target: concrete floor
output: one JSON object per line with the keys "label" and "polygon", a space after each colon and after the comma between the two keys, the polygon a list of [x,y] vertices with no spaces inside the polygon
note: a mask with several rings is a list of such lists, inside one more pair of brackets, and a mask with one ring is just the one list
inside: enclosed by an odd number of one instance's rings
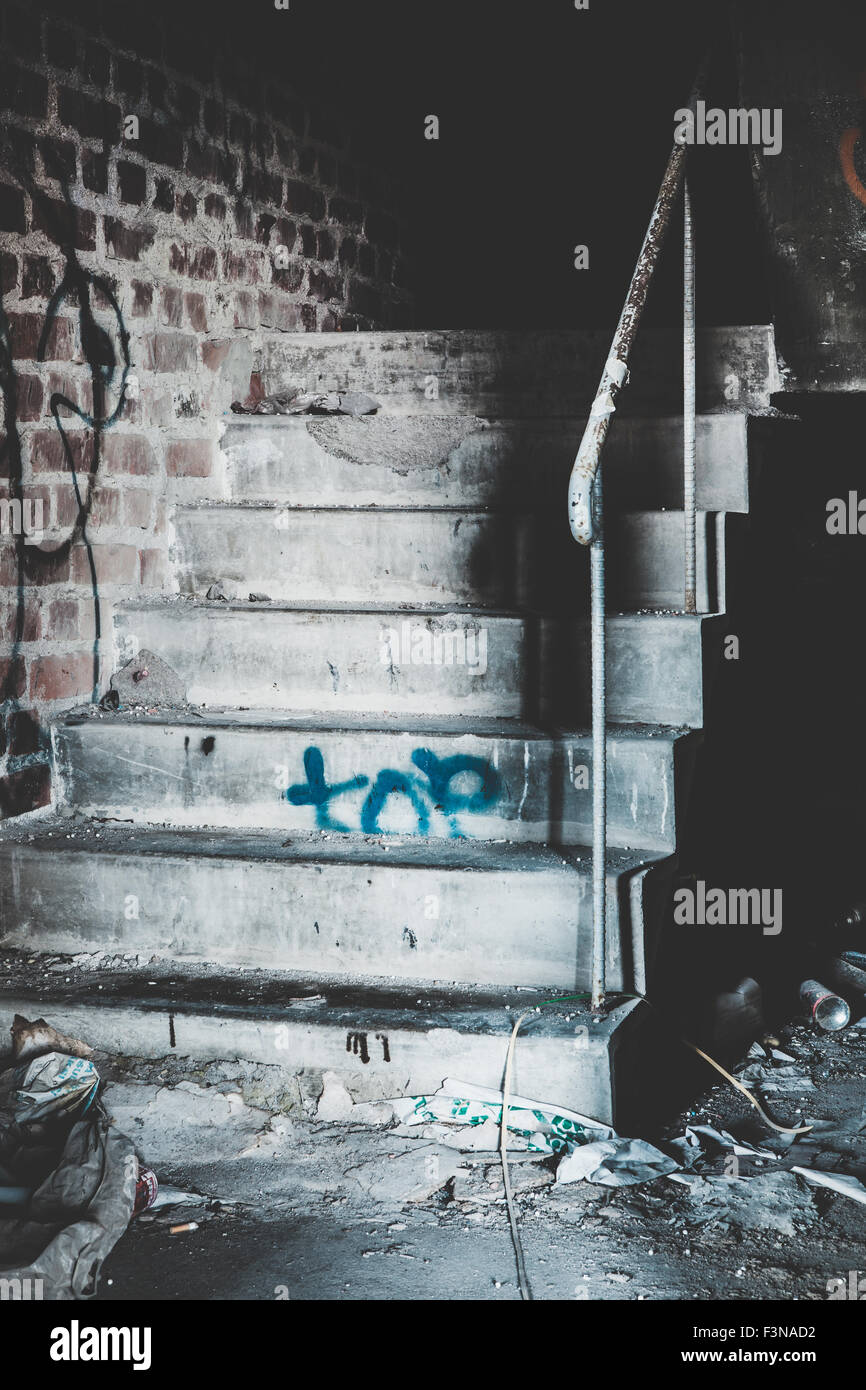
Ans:
{"label": "concrete floor", "polygon": [[[261,1086],[261,1077],[238,1081],[240,1064],[224,1064],[224,1073],[181,1084],[155,1063],[126,1060],[113,1092],[119,1113],[141,1101],[138,1142],[164,1180],[217,1198],[207,1206],[152,1213],[135,1223],[105,1264],[100,1298],[107,1300],[519,1300],[514,1258],[495,1155],[469,1155],[477,1167],[425,1202],[403,1202],[398,1160],[407,1143],[377,1125],[323,1124],[287,1117],[276,1120],[247,1102],[231,1119],[214,1120],[216,1097]],[[589,1184],[535,1186],[516,1198],[532,1293],[537,1300],[827,1300],[827,1283],[863,1266],[866,1207],[777,1171],[798,1164],[866,1176],[864,1089],[866,1030],[855,1027],[840,1035],[816,1035],[799,1025],[782,1038],[815,1086],[774,1098],[774,1113],[786,1124],[822,1120],[821,1131],[790,1148],[775,1139],[728,1084],[713,1086],[668,1132],[680,1133],[684,1122],[712,1122],[779,1155],[758,1168],[744,1160],[740,1177],[716,1185],[712,1202],[668,1178],[616,1191]],[[515,1187],[545,1182],[547,1163],[514,1161]],[[357,1176],[364,1164],[381,1179],[376,1199],[362,1193]],[[169,1235],[170,1222],[198,1221],[194,1232]]]}

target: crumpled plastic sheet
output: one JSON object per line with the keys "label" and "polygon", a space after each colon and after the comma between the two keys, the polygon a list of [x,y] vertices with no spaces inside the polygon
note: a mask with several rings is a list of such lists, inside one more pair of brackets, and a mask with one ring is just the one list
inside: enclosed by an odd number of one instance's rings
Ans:
{"label": "crumpled plastic sheet", "polygon": [[[33,1193],[28,1207],[0,1220],[0,1279],[28,1281],[32,1296],[54,1301],[93,1298],[102,1264],[129,1224],[134,1206],[138,1167],[133,1142],[111,1124],[93,1095],[99,1079],[90,1062],[53,1053],[33,1060],[18,1071],[14,1113],[0,1111],[0,1186],[24,1186]],[[41,1075],[44,1085],[34,1087],[34,1078]],[[34,1113],[48,1118],[33,1120]]]}
{"label": "crumpled plastic sheet", "polygon": [[665,1176],[677,1170],[679,1166],[676,1161],[661,1152],[648,1142],[638,1139],[622,1139],[618,1137],[611,1140],[595,1142],[568,1152],[561,1160],[556,1173],[556,1183],[568,1183],[584,1180],[611,1187],[629,1186]]}
{"label": "crumpled plastic sheet", "polygon": [[[683,1135],[665,1143],[674,1157],[643,1140],[621,1137],[609,1126],[572,1111],[515,1095],[509,1099],[508,1146],[512,1152],[526,1151],[561,1156],[556,1176],[557,1183],[587,1181],[613,1187],[642,1183],[689,1169],[718,1150],[772,1160],[777,1156],[734,1139],[730,1134],[709,1125],[688,1126]],[[449,1078],[434,1095],[396,1098],[386,1102],[404,1129],[420,1127],[422,1136],[462,1151],[492,1152],[499,1148],[503,1098],[499,1091]]]}
{"label": "crumpled plastic sheet", "polygon": [[[452,1147],[473,1150],[495,1150],[499,1145],[503,1099],[501,1091],[446,1078],[438,1092],[430,1096],[398,1097],[388,1102],[399,1122],[409,1127],[425,1126],[425,1137],[438,1139]],[[615,1136],[613,1130],[594,1120],[564,1108],[554,1107],[519,1096],[510,1096],[509,1101],[508,1124],[510,1148],[548,1154],[562,1153],[575,1146]]]}

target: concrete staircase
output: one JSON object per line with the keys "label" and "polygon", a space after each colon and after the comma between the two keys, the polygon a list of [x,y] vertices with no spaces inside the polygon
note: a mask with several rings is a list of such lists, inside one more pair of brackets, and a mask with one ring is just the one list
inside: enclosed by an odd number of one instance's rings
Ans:
{"label": "concrete staircase", "polygon": [[[172,1046],[195,1055],[241,1055],[315,1071],[338,1070],[356,1098],[427,1088],[450,1074],[498,1087],[515,1013],[550,996],[588,989],[591,945],[591,815],[586,554],[569,539],[565,502],[567,477],[606,348],[606,335],[453,333],[286,336],[266,362],[268,384],[371,391],[383,404],[376,417],[230,417],[224,433],[225,490],[218,499],[179,507],[175,518],[178,597],[132,603],[114,615],[118,662],[144,647],[157,653],[183,677],[192,709],[103,714],[89,707],[57,722],[55,744],[62,797],[51,820],[4,828],[0,857],[3,945],[37,951],[135,953],[148,967],[95,996],[93,980],[53,991],[51,1021],[101,1044],[121,1035],[154,1056]],[[684,542],[676,344],[647,334],[611,435],[604,463],[610,535],[608,988],[627,996],[644,992],[663,919],[694,757],[726,628],[723,612],[748,502],[747,414],[766,410],[778,384],[770,329],[711,329],[701,337],[698,449],[698,616],[680,615]],[[648,1011],[628,998],[598,1020],[579,1005],[541,1011],[520,1036],[517,1090],[621,1123],[626,1096],[646,1086]],[[237,982],[249,966],[278,974],[263,1016]],[[237,595],[224,603],[203,598],[217,579]],[[288,1052],[275,1053],[272,1034],[279,1024]]]}

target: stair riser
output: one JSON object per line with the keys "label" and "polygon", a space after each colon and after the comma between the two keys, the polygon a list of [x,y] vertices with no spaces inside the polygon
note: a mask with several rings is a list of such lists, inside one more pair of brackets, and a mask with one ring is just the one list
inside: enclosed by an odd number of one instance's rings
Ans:
{"label": "stair riser", "polygon": [[370,603],[455,604],[525,608],[539,589],[533,573],[540,544],[531,518],[436,511],[323,511],[205,508],[179,512],[177,522],[180,592],[202,596],[216,579],[237,587],[237,597],[246,599],[250,592],[264,592],[277,601]]}
{"label": "stair riser", "polygon": [[[103,949],[225,965],[326,973],[330,976],[578,989],[590,987],[591,949],[591,892],[589,870],[565,866],[528,873],[495,869],[480,871],[399,865],[279,862],[158,854],[67,852],[60,847],[48,856],[19,845],[6,847],[0,866],[0,904],[8,946],[72,954]],[[608,986],[624,988],[617,880],[608,880]]]}
{"label": "stair riser", "polygon": [[[547,330],[535,332],[488,332],[484,331],[283,335],[263,347],[263,376],[269,391],[296,385],[308,390],[363,390],[380,399],[387,414],[474,414],[495,418],[581,417],[594,396],[610,348],[609,330]],[[716,327],[699,332],[697,350],[699,410],[744,409],[768,406],[770,393],[780,387],[771,329],[764,327]],[[672,413],[682,409],[682,340],[677,333],[649,330],[640,336],[633,355],[629,388],[621,394],[621,408],[627,412]]]}
{"label": "stair riser", "polygon": [[[106,720],[56,726],[55,741],[65,802],[86,816],[181,827],[259,827],[299,831],[391,833],[436,838],[505,839],[526,842],[578,844],[591,840],[591,740],[587,737],[555,743],[541,739],[490,738],[352,730],[239,729],[205,723],[176,725],[112,723]],[[674,851],[676,829],[674,751],[680,764],[688,751],[667,737],[611,738],[608,744],[608,842],[614,846]],[[312,748],[320,755],[327,785],[339,785],[363,776],[366,785],[343,792],[321,809],[287,799],[285,787],[308,788],[303,755]],[[432,752],[439,761],[465,757],[468,769],[446,785],[456,799],[442,811],[440,791],[412,759],[421,750]],[[375,788],[386,790],[392,770],[410,780],[418,802],[397,790],[379,806]]]}
{"label": "stair riser", "polygon": [[[456,999],[449,1009],[434,1016],[392,1006],[337,1009],[320,1002],[267,1012],[263,1010],[229,1015],[161,1000],[146,1006],[105,1000],[102,994],[98,1004],[19,993],[1,997],[6,1014],[33,1017],[47,1012],[60,1032],[89,1040],[97,1051],[130,1057],[164,1058],[172,1053],[201,1062],[230,1058],[284,1069],[287,1077],[303,1074],[307,1082],[334,1072],[357,1104],[396,1094],[425,1095],[440,1089],[444,1077],[470,1078],[474,1084],[500,1091],[513,1009],[495,1015],[485,1012],[474,1027],[471,1012]],[[524,1025],[513,1067],[512,1093],[569,1109],[628,1132],[639,1127],[633,1123],[637,1079],[646,1068],[648,1006],[630,1000],[602,1018],[569,1025],[542,1035]],[[425,1177],[423,1152],[419,1154],[419,1180]],[[580,1067],[573,1063],[579,1045]],[[105,1101],[113,1114],[110,1091]]]}
{"label": "stair riser", "polygon": [[[273,600],[316,603],[453,603],[485,607],[554,610],[586,606],[585,555],[568,534],[565,512],[552,519],[441,511],[319,511],[205,507],[180,512],[176,521],[181,592],[202,598],[216,579],[224,581],[234,597],[246,599],[251,592],[267,593]],[[608,565],[611,604],[625,608],[681,609],[684,601],[683,515],[675,512],[646,512],[613,517],[609,526]],[[698,611],[719,611],[724,601],[725,548],[723,520],[699,512],[697,520]]]}
{"label": "stair riser", "polygon": [[[704,690],[709,689],[730,624],[724,615],[695,619],[657,614],[627,615],[608,617],[606,671],[608,721],[623,724],[660,724],[697,729],[704,723]],[[544,674],[542,716],[546,723],[561,723],[567,716],[581,723],[588,722],[591,714],[590,670],[590,635],[587,624],[576,631],[570,624],[551,622],[544,624],[540,658]]]}
{"label": "stair riser", "polygon": [[[215,706],[299,711],[494,716],[505,718],[535,718],[540,712],[548,727],[586,723],[589,710],[589,635],[585,627],[562,621],[459,615],[424,619],[404,612],[297,612],[276,609],[182,604],[120,610],[115,621],[121,651],[128,652],[130,640],[157,653],[183,677],[190,702]],[[608,618],[608,719],[615,723],[650,723],[696,728],[702,724],[704,677],[722,646],[715,625],[726,620],[623,616]],[[462,632],[464,663],[459,662],[460,640],[437,650],[430,644],[419,655],[433,658],[429,664],[412,661],[413,646],[429,625],[433,634]],[[454,664],[436,664],[436,656],[447,658],[456,650]]]}
{"label": "stair riser", "polygon": [[[629,514],[614,518],[608,530],[607,563],[609,603],[624,610],[683,610],[685,598],[685,567],[684,518],[682,512],[651,511]],[[735,524],[743,518],[698,511],[696,518],[696,611],[713,613],[725,611],[727,607],[726,581],[742,529]]]}
{"label": "stair riser", "polygon": [[115,625],[122,652],[129,652],[128,641],[159,653],[186,681],[189,701],[217,706],[305,711],[522,717],[526,700],[529,637],[527,625],[518,618],[456,614],[425,618],[398,610],[367,612],[313,612],[182,604],[119,611]]}
{"label": "stair riser", "polygon": [[[563,507],[568,478],[585,422],[583,418],[564,420],[551,427],[543,422],[435,416],[398,418],[380,415],[360,418],[236,417],[229,425],[222,441],[231,496],[239,501],[269,500],[295,506],[511,507],[521,511]],[[610,430],[603,457],[606,501],[611,509],[681,508],[683,504],[683,428],[681,418],[616,418]],[[746,418],[742,415],[701,415],[697,422],[696,461],[697,506],[706,511],[747,511]]]}

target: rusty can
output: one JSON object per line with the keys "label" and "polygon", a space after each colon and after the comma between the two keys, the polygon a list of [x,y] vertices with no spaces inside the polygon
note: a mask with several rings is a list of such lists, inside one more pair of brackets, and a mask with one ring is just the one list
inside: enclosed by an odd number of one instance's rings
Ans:
{"label": "rusty can", "polygon": [[151,1207],[155,1201],[158,1193],[158,1181],[155,1173],[152,1169],[140,1166],[136,1185],[134,1206],[132,1216],[135,1218]]}

